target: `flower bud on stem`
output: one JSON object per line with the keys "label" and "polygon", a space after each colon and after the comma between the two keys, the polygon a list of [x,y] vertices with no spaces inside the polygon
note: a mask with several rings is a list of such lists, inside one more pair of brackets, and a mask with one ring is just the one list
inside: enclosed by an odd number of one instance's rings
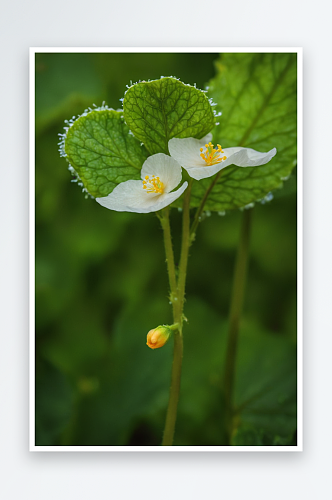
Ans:
{"label": "flower bud on stem", "polygon": [[177,331],[179,328],[179,323],[176,323],[172,325],[161,325],[156,328],[149,331],[147,335],[147,344],[150,348],[154,349],[159,348],[165,345],[169,339],[173,331]]}

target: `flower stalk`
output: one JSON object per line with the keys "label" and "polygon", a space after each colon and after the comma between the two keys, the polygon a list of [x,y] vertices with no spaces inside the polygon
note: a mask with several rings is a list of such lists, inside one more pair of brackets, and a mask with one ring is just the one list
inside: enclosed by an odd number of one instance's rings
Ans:
{"label": "flower stalk", "polygon": [[198,208],[197,208],[194,219],[192,225],[190,229],[190,235],[191,241],[193,241],[195,237],[196,230],[200,221],[200,218],[209,195],[214,187],[215,185],[218,181],[223,171],[221,169],[216,176],[214,178],[205,192],[203,197]]}
{"label": "flower stalk", "polygon": [[251,217],[252,210],[244,210],[243,215],[240,237],[235,267],[230,307],[229,321],[227,342],[225,363],[224,384],[223,390],[225,407],[225,425],[227,445],[230,445],[233,428],[234,402],[234,385],[236,366],[236,361],[239,332],[239,326],[242,310],[247,270],[250,237]]}
{"label": "flower stalk", "polygon": [[174,344],[170,391],[164,431],[163,437],[162,446],[171,446],[173,442],[177,413],[180,390],[183,349],[183,337],[182,333],[183,319],[183,309],[185,297],[185,287],[187,267],[190,243],[190,198],[192,182],[191,181],[184,195],[183,212],[182,240],[178,279],[176,280],[174,260],[169,221],[169,210],[165,209],[162,221],[162,225],[164,232],[164,238],[166,255],[171,293],[170,295],[173,309],[173,317],[174,323],[179,325],[177,332],[174,332]]}

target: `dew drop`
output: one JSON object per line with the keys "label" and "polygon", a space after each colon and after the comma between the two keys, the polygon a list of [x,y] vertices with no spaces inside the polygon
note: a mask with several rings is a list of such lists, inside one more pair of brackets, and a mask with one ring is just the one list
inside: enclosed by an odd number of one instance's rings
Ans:
{"label": "dew drop", "polygon": [[260,201],[261,204],[265,204],[266,202],[270,202],[273,198],[273,194],[274,193],[270,192],[261,200]]}
{"label": "dew drop", "polygon": [[250,209],[254,207],[255,203],[253,202],[250,203],[242,207],[240,207],[240,209],[241,211]]}

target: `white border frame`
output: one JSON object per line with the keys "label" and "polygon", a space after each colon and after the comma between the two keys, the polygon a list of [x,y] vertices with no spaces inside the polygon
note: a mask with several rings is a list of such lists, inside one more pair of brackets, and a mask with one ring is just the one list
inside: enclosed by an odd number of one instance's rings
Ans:
{"label": "white border frame", "polygon": [[[189,47],[94,47],[30,47],[29,79],[29,102],[30,106],[29,127],[29,222],[29,332],[29,390],[30,394],[29,405],[29,451],[38,452],[68,452],[87,452],[133,452],[193,452],[217,452],[221,451],[230,452],[275,452],[303,451],[303,51],[301,47]],[[291,446],[184,446],[171,446],[167,447],[157,446],[35,446],[35,285],[35,157],[35,54],[44,52],[65,53],[74,52],[133,53],[156,53],[175,52],[188,53],[195,52],[218,53],[223,52],[233,53],[266,52],[277,53],[288,52],[297,54],[297,137],[298,155],[297,170],[298,180],[297,209],[298,213],[297,238],[297,270],[298,274],[297,289],[297,392],[297,446]]]}

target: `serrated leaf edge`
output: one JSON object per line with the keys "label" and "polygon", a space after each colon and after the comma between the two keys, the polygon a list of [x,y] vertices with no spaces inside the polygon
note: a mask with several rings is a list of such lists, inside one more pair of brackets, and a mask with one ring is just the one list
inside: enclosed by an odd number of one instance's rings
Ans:
{"label": "serrated leaf edge", "polygon": [[[158,81],[162,79],[172,79],[178,81],[184,85],[190,87],[194,88],[205,94],[208,92],[208,88],[206,89],[201,89],[197,87],[195,82],[193,85],[186,83],[184,83],[181,79],[174,76],[160,76],[160,78],[155,79],[139,80],[133,84],[131,80],[130,85],[126,85],[127,90],[125,91],[124,96],[125,96],[129,89],[140,83],[148,83]],[[212,97],[210,97],[206,96],[212,109],[214,117],[216,118],[221,116],[223,112],[219,111],[218,112],[213,108],[218,105],[218,104],[214,102]],[[123,103],[124,97],[119,100]],[[215,125],[219,125],[219,123],[215,123]]]}
{"label": "serrated leaf edge", "polygon": [[95,199],[88,191],[85,187],[79,175],[75,169],[70,163],[67,157],[67,153],[65,151],[65,143],[69,129],[72,127],[77,120],[88,115],[93,112],[98,111],[103,111],[107,110],[114,111],[123,112],[123,109],[113,110],[115,109],[111,108],[103,101],[101,106],[97,106],[96,104],[93,104],[93,108],[89,107],[84,110],[82,114],[75,116],[68,120],[64,120],[65,125],[63,128],[65,132],[63,133],[58,133],[59,138],[58,146],[59,146],[58,150],[60,154],[60,157],[65,157],[68,164],[68,169],[72,175],[73,179],[70,181],[78,184],[82,188],[82,192],[85,193],[85,197]]}

